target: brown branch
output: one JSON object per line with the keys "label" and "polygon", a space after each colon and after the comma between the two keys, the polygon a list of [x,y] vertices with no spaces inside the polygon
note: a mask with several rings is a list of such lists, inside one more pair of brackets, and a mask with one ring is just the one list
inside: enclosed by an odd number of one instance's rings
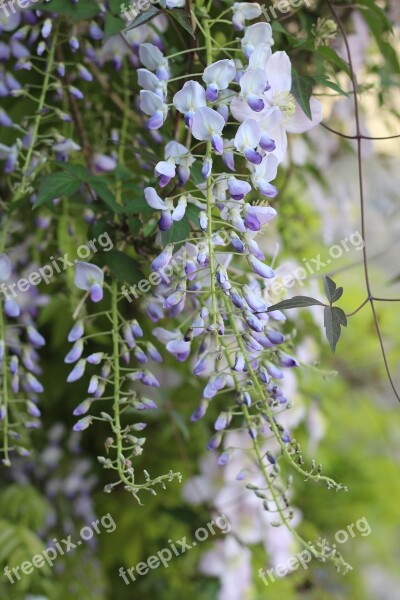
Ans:
{"label": "brown branch", "polygon": [[[75,127],[79,139],[89,172],[93,173],[94,169],[93,164],[93,155],[80,110],[76,99],[69,90],[70,81],[68,75],[66,74],[60,78],[63,82],[67,96],[70,111]],[[61,45],[57,45],[56,52],[57,60],[62,63],[64,62],[64,57]]]}
{"label": "brown branch", "polygon": [[393,379],[387,357],[384,343],[376,311],[375,302],[370,283],[368,260],[366,231],[365,212],[364,184],[363,177],[362,150],[362,143],[363,137],[361,131],[361,126],[358,96],[358,89],[357,80],[353,64],[351,51],[347,35],[345,29],[341,20],[336,13],[332,0],[327,0],[328,6],[342,34],[348,58],[349,67],[354,94],[354,104],[356,127],[357,152],[358,162],[358,175],[359,181],[360,203],[361,221],[362,237],[364,241],[363,254],[364,274],[368,297],[372,312],[376,331],[378,336],[382,355],[387,375],[392,389],[399,402],[400,402],[400,396]]}
{"label": "brown branch", "polygon": [[369,140],[373,140],[377,141],[382,140],[388,140],[400,138],[400,135],[389,136],[383,137],[375,137],[365,136],[361,134],[359,135],[352,136],[344,134],[333,129],[321,122],[320,125],[326,129],[327,130],[343,138],[347,139],[356,140],[360,139]]}

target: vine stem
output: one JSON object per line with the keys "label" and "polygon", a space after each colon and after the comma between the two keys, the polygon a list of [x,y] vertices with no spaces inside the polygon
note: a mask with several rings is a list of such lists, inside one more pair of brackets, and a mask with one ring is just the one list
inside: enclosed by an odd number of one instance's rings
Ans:
{"label": "vine stem", "polygon": [[362,154],[362,137],[358,93],[358,85],[353,63],[349,41],[343,24],[336,12],[332,0],[327,0],[329,9],[337,23],[343,38],[349,63],[349,68],[353,90],[356,130],[358,171],[361,221],[361,227],[362,239],[364,240],[363,253],[364,274],[369,303],[371,307],[373,318],[381,349],[384,364],[389,382],[396,398],[400,403],[400,395],[395,384],[391,371],[386,353],[383,337],[380,327],[375,305],[375,301],[370,282],[368,260],[366,230],[365,207]]}
{"label": "vine stem", "polygon": [[57,39],[58,35],[57,28],[55,29],[50,48],[43,83],[42,89],[38,104],[37,113],[32,132],[31,142],[29,146],[27,154],[22,171],[23,175],[20,188],[18,192],[18,196],[24,196],[26,185],[27,173],[32,157],[33,152],[37,139],[44,106],[54,62],[55,52],[57,45]]}
{"label": "vine stem", "polygon": [[[209,253],[210,283],[212,301],[213,323],[216,324],[217,306],[217,295],[215,281],[214,250],[212,243],[213,225],[212,202],[212,178],[208,177],[206,188],[207,212],[208,223],[207,232]],[[315,556],[315,551],[297,532],[291,525],[281,506],[275,489],[268,474],[257,439],[251,436],[254,450],[264,478],[283,523],[299,543]],[[249,375],[260,398],[265,402],[265,395],[253,369],[233,314],[231,313],[227,298],[223,296],[226,310],[231,326],[245,359]],[[305,475],[307,479],[324,480],[330,485],[337,488],[337,484],[333,480],[320,475],[316,476],[306,472],[294,463],[282,440],[270,409],[266,403],[267,411],[272,430],[285,455],[298,472]],[[212,64],[213,56],[212,41],[210,29],[210,20],[205,18],[199,26],[204,35],[206,48],[206,57],[207,65]],[[247,407],[243,403],[242,410],[248,429],[251,430],[251,416]],[[211,142],[207,141],[206,159],[211,159],[212,149]],[[224,350],[228,363],[232,368],[232,360],[229,352],[223,342]],[[241,389],[233,374],[237,389]],[[317,558],[324,559],[321,554],[317,554]],[[336,562],[341,560],[336,558]]]}
{"label": "vine stem", "polygon": [[114,431],[116,436],[117,448],[117,463],[118,473],[121,481],[131,488],[133,483],[133,475],[132,477],[132,483],[126,478],[121,460],[123,446],[121,432],[120,407],[119,403],[120,399],[120,387],[121,381],[120,377],[119,338],[118,300],[118,285],[116,280],[114,279],[111,285],[111,299],[113,348],[114,389],[114,402],[113,406],[114,418]]}
{"label": "vine stem", "polygon": [[8,405],[8,384],[7,361],[7,348],[5,338],[5,325],[3,312],[0,307],[0,340],[4,341],[4,350],[2,360],[2,403],[4,407],[5,414],[3,422],[3,437],[4,435],[3,444],[4,457],[3,464],[6,466],[10,466],[8,440],[8,428],[9,424]]}

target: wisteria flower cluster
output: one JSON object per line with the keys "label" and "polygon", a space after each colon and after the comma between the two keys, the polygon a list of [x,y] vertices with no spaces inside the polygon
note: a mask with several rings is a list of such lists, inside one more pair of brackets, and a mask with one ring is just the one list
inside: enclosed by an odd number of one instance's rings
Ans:
{"label": "wisteria flower cluster", "polygon": [[[303,22],[295,18],[290,31],[264,19],[266,9],[258,2],[213,2],[205,0],[160,0],[127,21],[127,7],[112,0],[80,0],[67,2],[51,1],[0,20],[0,431],[3,466],[10,468],[9,481],[28,481],[37,475],[30,461],[36,449],[45,468],[56,469],[61,453],[61,427],[51,429],[50,442],[44,436],[56,398],[68,407],[64,427],[72,430],[71,439],[92,440],[107,494],[120,487],[141,503],[144,497],[183,479],[175,466],[156,472],[144,465],[152,431],[162,432],[168,417],[186,442],[199,431],[207,432],[200,461],[200,474],[183,483],[183,497],[189,504],[204,504],[229,516],[232,532],[203,553],[200,572],[221,579],[220,600],[246,598],[252,582],[250,545],[262,543],[273,565],[300,547],[311,552],[310,543],[297,532],[303,516],[296,506],[296,482],[321,483],[334,492],[348,489],[325,474],[321,463],[304,455],[295,431],[306,419],[295,379],[306,361],[284,309],[321,305],[333,349],[348,318],[342,309],[332,306],[344,292],[328,277],[324,285],[329,304],[308,297],[286,304],[274,288],[285,268],[272,250],[279,235],[291,170],[286,165],[302,166],[311,148],[320,148],[314,169],[303,170],[299,178],[314,184],[312,196],[325,203],[319,168],[326,167],[337,153],[338,145],[327,146],[321,130],[323,104],[312,92],[317,83],[344,97],[341,113],[357,118],[356,136],[341,135],[358,147],[361,162],[362,125],[357,104],[349,106],[362,60],[346,63],[346,53],[357,41],[366,57],[365,24],[354,18],[355,38],[340,49],[335,46],[338,29],[333,3],[327,2],[331,18],[317,18],[307,4],[309,38],[296,37]],[[51,501],[66,486],[78,508],[74,516],[93,516],[89,494],[97,479],[86,480],[87,465],[77,467],[82,478],[37,476]],[[188,388],[183,414],[165,393],[174,376]],[[315,557],[345,572],[350,568],[338,551],[328,546]],[[103,234],[112,242],[112,250],[103,253],[93,243]],[[360,308],[376,301],[369,287],[367,253],[363,251],[368,298]],[[308,53],[299,77],[295,53]],[[364,12],[379,16],[381,9],[362,2]],[[332,81],[321,66],[326,62],[335,68]],[[341,70],[351,77],[351,87],[335,75]],[[389,370],[375,312],[373,312],[388,374]],[[315,79],[311,78],[312,52],[317,53]],[[324,433],[317,425],[313,434],[318,442]],[[52,512],[45,534],[52,531]],[[101,435],[100,447],[91,432]],[[63,395],[59,380],[68,385]]]}

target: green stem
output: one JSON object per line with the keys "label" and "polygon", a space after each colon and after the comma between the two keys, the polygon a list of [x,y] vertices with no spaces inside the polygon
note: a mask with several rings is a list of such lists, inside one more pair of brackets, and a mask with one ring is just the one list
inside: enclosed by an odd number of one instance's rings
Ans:
{"label": "green stem", "polygon": [[5,414],[3,422],[3,443],[4,459],[3,464],[6,466],[10,466],[8,442],[8,428],[9,424],[8,403],[8,383],[7,360],[7,352],[4,317],[2,309],[0,309],[0,340],[4,342],[4,351],[2,361],[2,404],[4,408]]}
{"label": "green stem", "polygon": [[113,280],[111,288],[112,312],[112,325],[113,347],[114,388],[114,402],[113,406],[114,418],[114,431],[116,436],[117,448],[117,464],[119,476],[122,482],[131,488],[134,482],[132,476],[132,482],[127,479],[124,472],[124,468],[121,461],[122,449],[123,448],[121,432],[120,407],[120,383],[121,385],[120,372],[119,343],[119,330],[118,307],[118,285],[116,280]]}
{"label": "green stem", "polygon": [[31,141],[22,170],[23,176],[19,190],[17,192],[17,198],[24,195],[26,188],[27,173],[32,157],[33,152],[37,139],[44,106],[47,93],[49,86],[51,74],[54,63],[55,50],[57,45],[57,29],[55,28],[49,52],[45,74],[41,93],[38,104],[37,113],[34,123]]}

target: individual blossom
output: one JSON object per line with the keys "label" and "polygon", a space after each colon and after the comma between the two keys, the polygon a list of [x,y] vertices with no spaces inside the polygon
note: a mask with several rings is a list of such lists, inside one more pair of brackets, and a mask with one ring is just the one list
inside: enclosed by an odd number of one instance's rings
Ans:
{"label": "individual blossom", "polygon": [[98,266],[85,262],[79,261],[76,265],[76,269],[74,282],[76,286],[79,289],[89,292],[91,300],[96,303],[102,300],[103,296],[104,273]]}
{"label": "individual blossom", "polygon": [[236,72],[236,67],[233,60],[224,59],[216,62],[206,68],[203,75],[203,81],[207,84],[206,95],[208,102],[215,102],[218,98],[219,92],[227,89],[232,80],[235,78]]}
{"label": "individual blossom", "polygon": [[253,20],[261,16],[262,13],[261,8],[259,3],[239,2],[235,2],[232,7],[233,14],[232,21],[233,26],[236,31],[241,31],[245,28],[246,20]]}
{"label": "individual blossom", "polygon": [[173,103],[176,109],[184,115],[184,119],[187,126],[191,128],[193,117],[199,109],[207,106],[206,92],[202,86],[197,82],[193,81],[189,81],[184,84],[183,88],[174,95],[173,99]]}
{"label": "individual blossom", "polygon": [[257,23],[247,28],[244,36],[241,43],[243,52],[246,58],[249,59],[252,54],[259,44],[265,43],[272,47],[274,43],[272,35],[272,30],[271,26],[267,23]]}

